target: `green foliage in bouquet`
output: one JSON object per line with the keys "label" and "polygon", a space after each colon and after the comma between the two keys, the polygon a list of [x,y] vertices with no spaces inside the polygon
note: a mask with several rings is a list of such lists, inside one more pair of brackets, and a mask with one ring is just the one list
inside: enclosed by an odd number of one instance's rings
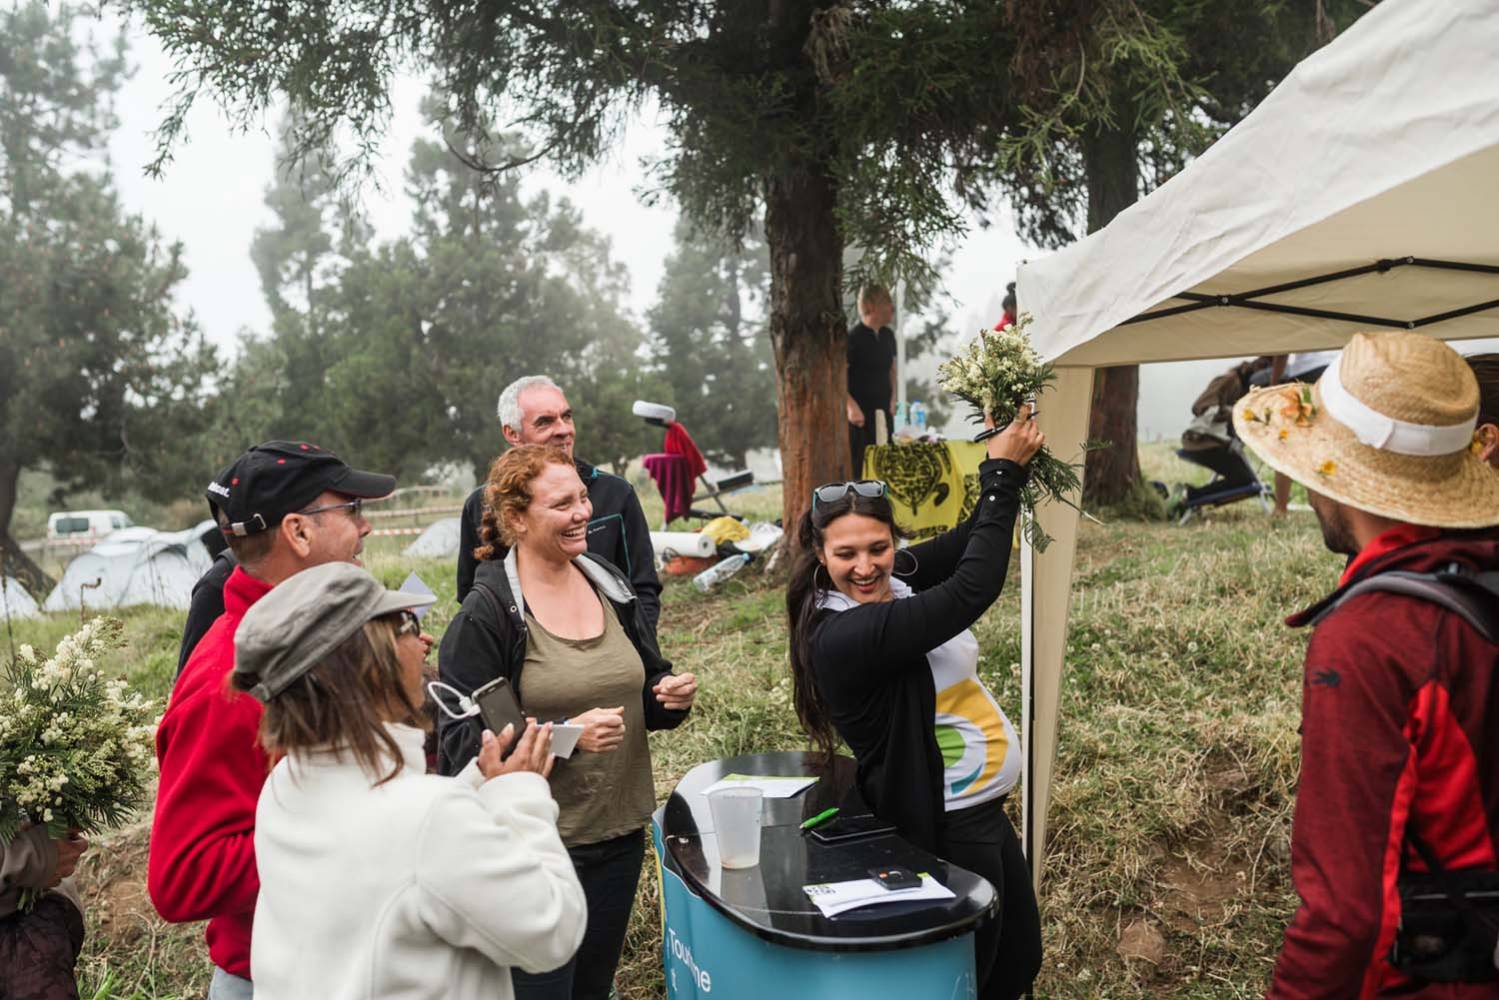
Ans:
{"label": "green foliage in bouquet", "polygon": [[121,825],[145,800],[153,762],[154,706],[138,693],[130,693],[124,680],[107,677],[102,663],[107,655],[121,645],[123,626],[118,620],[100,617],[60,641],[53,657],[43,660],[30,646],[22,645],[0,684],[0,842],[10,842],[25,825],[44,825],[52,838],[62,839],[71,828],[91,833]]}
{"label": "green foliage in bouquet", "polygon": [[[999,428],[1009,424],[1026,400],[1036,400],[1056,378],[1052,366],[1041,361],[1026,332],[1031,318],[1023,315],[1017,323],[1001,331],[987,330],[949,360],[938,366],[940,388],[976,408],[971,420],[981,425],[987,412]],[[1057,458],[1046,445],[1029,462],[1029,479],[1021,492],[1020,505],[1023,513],[1025,538],[1039,551],[1044,550],[1051,540],[1033,516],[1038,504],[1056,500],[1080,510],[1073,498],[1079,494],[1081,462],[1070,463]],[[1083,444],[1083,452],[1095,445]]]}

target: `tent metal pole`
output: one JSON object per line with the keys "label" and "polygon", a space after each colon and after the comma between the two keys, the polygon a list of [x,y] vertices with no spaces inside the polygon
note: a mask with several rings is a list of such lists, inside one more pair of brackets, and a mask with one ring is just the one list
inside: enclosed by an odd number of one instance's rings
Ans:
{"label": "tent metal pole", "polygon": [[1499,298],[1485,302],[1412,321],[1412,327],[1417,328],[1460,317],[1492,309],[1499,308]]}
{"label": "tent metal pole", "polygon": [[1443,261],[1419,258],[1409,258],[1407,263],[1417,266],[1438,269],[1465,271],[1488,274],[1499,274],[1499,265],[1491,265],[1467,262]]}
{"label": "tent metal pole", "polygon": [[1176,315],[1214,306],[1250,308],[1287,314],[1367,324],[1396,329],[1411,329],[1493,308],[1495,303],[1485,303],[1424,318],[1411,320],[1376,317],[1283,304],[1255,301],[1263,297],[1374,273],[1385,273],[1397,267],[1407,266],[1485,274],[1499,274],[1499,265],[1409,257],[1381,259],[1371,264],[1243,292],[1219,294],[1196,292],[1182,292],[1172,297],[1185,300],[1190,304],[1164,308],[1140,314],[1120,322],[1120,326]]}
{"label": "tent metal pole", "polygon": [[1021,597],[1022,641],[1021,659],[1022,673],[1021,683],[1022,751],[1022,849],[1034,881],[1036,858],[1034,841],[1035,817],[1034,777],[1035,773],[1035,742],[1033,738],[1035,711],[1034,635],[1035,629],[1034,611],[1035,551],[1029,540],[1029,529],[1034,513],[1022,513],[1020,565],[1022,589]]}
{"label": "tent metal pole", "polygon": [[[1216,297],[1206,297],[1208,301],[1198,301],[1190,304],[1170,307],[1138,315],[1122,321],[1118,325],[1122,327],[1136,323],[1206,309],[1219,304]],[[1184,293],[1174,297],[1179,298],[1186,298],[1188,293]]]}
{"label": "tent metal pole", "polygon": [[1413,321],[1348,313],[1337,311],[1253,301],[1242,301],[1230,304],[1248,309],[1323,319],[1328,319],[1396,329],[1409,329],[1412,325]]}

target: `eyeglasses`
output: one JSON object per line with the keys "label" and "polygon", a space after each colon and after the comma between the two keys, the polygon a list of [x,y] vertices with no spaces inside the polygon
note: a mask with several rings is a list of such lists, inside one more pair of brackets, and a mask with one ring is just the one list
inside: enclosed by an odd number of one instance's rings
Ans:
{"label": "eyeglasses", "polygon": [[886,483],[879,480],[860,480],[826,484],[816,487],[813,491],[813,508],[815,509],[819,501],[823,503],[833,503],[842,499],[851,492],[859,496],[870,499],[882,497],[886,495]]}
{"label": "eyeglasses", "polygon": [[348,502],[321,506],[303,510],[296,512],[302,515],[313,515],[336,510],[346,509],[350,511],[350,516],[356,520],[362,516],[362,509],[365,501],[361,498],[357,498]]}
{"label": "eyeglasses", "polygon": [[415,613],[409,610],[402,610],[398,612],[399,618],[399,623],[396,631],[398,636],[405,635],[421,635],[421,625],[420,620]]}

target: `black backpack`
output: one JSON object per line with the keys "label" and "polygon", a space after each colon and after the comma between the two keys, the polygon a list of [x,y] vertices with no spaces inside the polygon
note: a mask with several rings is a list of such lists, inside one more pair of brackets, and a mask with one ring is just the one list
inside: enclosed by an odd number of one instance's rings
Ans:
{"label": "black backpack", "polygon": [[1434,603],[1464,619],[1489,643],[1499,643],[1499,572],[1477,573],[1453,562],[1445,570],[1429,573],[1392,571],[1376,574],[1353,585],[1317,613],[1308,624],[1314,625],[1350,599],[1361,594],[1378,591],[1397,593]]}

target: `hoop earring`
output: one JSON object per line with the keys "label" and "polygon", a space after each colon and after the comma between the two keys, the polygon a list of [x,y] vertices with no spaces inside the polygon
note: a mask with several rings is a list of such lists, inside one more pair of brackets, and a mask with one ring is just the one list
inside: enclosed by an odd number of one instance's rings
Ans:
{"label": "hoop earring", "polygon": [[903,577],[915,575],[919,570],[919,560],[910,549],[902,549],[897,551],[896,556],[897,564],[899,559],[903,555],[909,557],[911,564],[911,568],[903,572],[898,565],[894,566],[892,570],[894,575]]}
{"label": "hoop earring", "polygon": [[[825,566],[819,561],[814,567],[812,577],[812,582],[814,590],[822,589],[823,590],[830,590],[834,589],[830,574],[826,574]],[[823,571],[828,578],[828,586],[824,588],[820,586],[817,579],[817,575],[819,571]]]}

